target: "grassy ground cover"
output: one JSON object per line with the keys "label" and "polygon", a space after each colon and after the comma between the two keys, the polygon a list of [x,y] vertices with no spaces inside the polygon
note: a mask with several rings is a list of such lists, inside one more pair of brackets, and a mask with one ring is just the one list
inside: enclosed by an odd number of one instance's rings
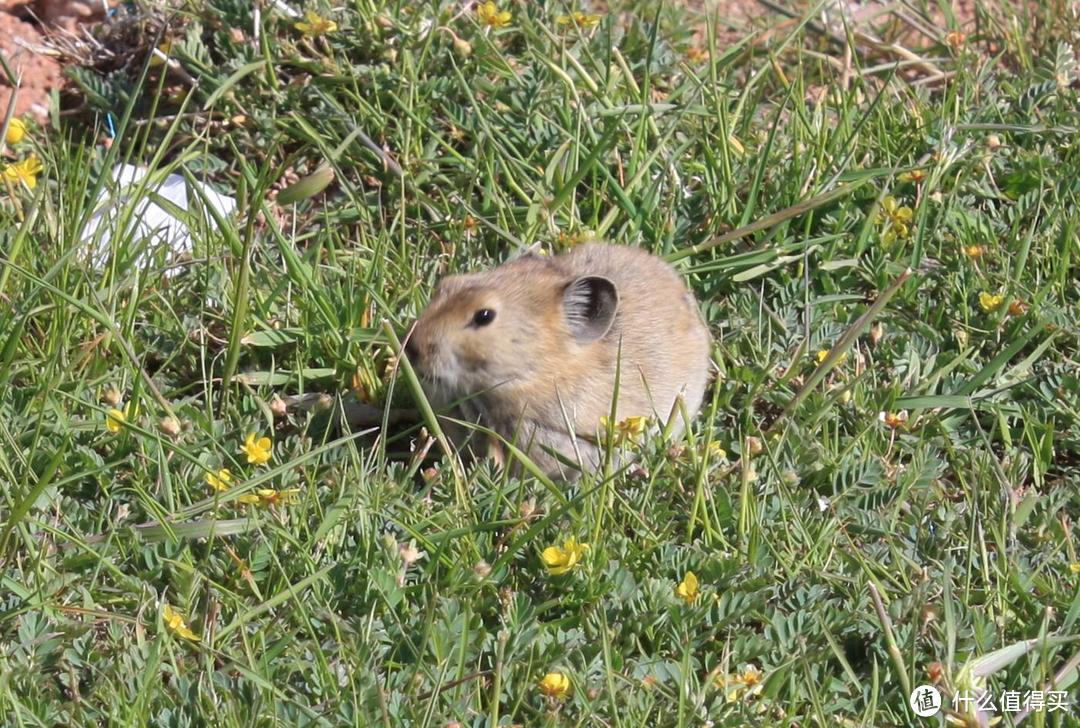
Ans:
{"label": "grassy ground cover", "polygon": [[[688,25],[681,5],[615,2],[603,13],[560,3],[349,2],[293,19],[281,6],[217,0],[123,10],[112,19],[113,58],[91,49],[72,73],[85,102],[79,114],[11,133],[0,197],[0,702],[4,725],[522,725],[911,726],[910,689],[1068,690],[1077,677],[1080,609],[1080,439],[1077,90],[1079,19],[1060,2],[1019,10],[987,2],[963,35],[947,22],[915,58],[868,52],[852,26],[822,24],[819,2],[772,31],[730,45]],[[682,441],[623,437],[639,465],[565,485],[508,476],[484,462],[459,475],[419,427],[353,433],[320,427],[319,418],[282,410],[278,395],[346,391],[377,407],[414,407],[414,390],[395,366],[394,345],[443,273],[485,268],[536,242],[557,253],[593,235],[667,256],[688,276],[715,337],[716,378],[701,417]],[[121,161],[206,182],[238,201],[235,215],[188,216],[195,249],[178,265],[133,236],[117,236],[96,263],[82,232]],[[1077,725],[1077,708],[1025,715],[1031,726]],[[147,194],[148,182],[130,194],[128,215]],[[1007,726],[1021,714],[997,710]]]}

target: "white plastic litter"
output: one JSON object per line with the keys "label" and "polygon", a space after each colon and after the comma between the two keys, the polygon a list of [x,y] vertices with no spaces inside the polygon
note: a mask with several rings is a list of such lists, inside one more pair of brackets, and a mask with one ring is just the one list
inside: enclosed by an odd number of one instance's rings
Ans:
{"label": "white plastic litter", "polygon": [[[171,259],[192,252],[193,243],[189,226],[154,201],[158,198],[180,209],[201,215],[208,229],[218,229],[213,216],[201,203],[205,200],[222,218],[230,215],[237,208],[235,199],[219,193],[198,181],[199,192],[191,195],[185,178],[177,174],[170,174],[157,184],[147,184],[133,210],[128,209],[132,203],[131,195],[139,190],[142,181],[150,171],[146,168],[123,164],[115,167],[112,172],[112,183],[104,188],[106,197],[85,227],[81,239],[89,247],[89,258],[95,267],[102,268],[107,262],[116,236],[141,249],[136,265],[142,267],[163,247],[167,248]],[[121,222],[129,215],[126,231],[120,229]],[[177,269],[167,269],[166,275],[176,274]]]}
{"label": "white plastic litter", "polygon": [[297,18],[301,17],[301,13],[291,7],[281,0],[272,0],[272,5],[273,5],[284,14],[292,18]]}

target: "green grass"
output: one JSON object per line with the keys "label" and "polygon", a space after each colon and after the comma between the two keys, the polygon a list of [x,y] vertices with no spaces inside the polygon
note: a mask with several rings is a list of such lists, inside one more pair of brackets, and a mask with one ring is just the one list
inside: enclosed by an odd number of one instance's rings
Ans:
{"label": "green grass", "polygon": [[[1080,386],[1077,351],[1080,290],[1075,18],[1051,2],[1013,18],[1001,6],[981,7],[976,30],[957,51],[940,42],[921,54],[952,75],[942,84],[858,46],[845,79],[839,51],[809,23],[729,46],[690,36],[684,9],[627,2],[591,30],[558,24],[561,3],[505,3],[513,21],[492,33],[454,3],[353,3],[332,12],[338,31],[305,41],[280,12],[232,0],[188,4],[172,21],[172,53],[197,86],[140,63],[74,70],[94,132],[59,116],[12,151],[12,160],[36,151],[45,165],[36,188],[0,188],[0,721],[5,725],[306,725],[913,726],[908,689],[938,677],[946,694],[987,678],[993,691],[1075,687],[1080,626]],[[408,379],[391,376],[394,335],[404,332],[442,274],[491,266],[535,242],[558,251],[591,234],[671,258],[694,287],[714,335],[717,376],[702,415],[682,442],[639,445],[640,469],[558,486],[477,464],[460,478],[417,429],[351,434],[323,428],[306,414],[274,415],[275,394],[355,391],[378,406],[415,407]],[[238,215],[195,228],[195,254],[168,280],[163,255],[139,265],[140,240],[116,241],[104,268],[89,266],[78,234],[119,161],[187,174],[238,198]],[[572,536],[590,544],[583,562],[566,576],[548,576],[539,554]],[[750,667],[762,670],[761,692],[731,700],[717,679]],[[907,234],[888,240],[881,213],[889,196],[913,211]],[[273,437],[273,460],[249,466],[239,448],[249,432]],[[326,191],[276,193],[325,164],[335,173]],[[544,698],[537,683],[549,671],[566,673],[574,688],[564,701]],[[109,393],[138,408],[117,434],[105,428]],[[294,501],[266,507],[236,502],[260,489],[296,490]],[[1027,726],[1077,726],[1077,708],[1028,715]],[[674,592],[687,570],[700,577],[701,595],[685,605]],[[216,496],[204,476],[228,467],[237,488]],[[162,618],[167,602],[201,639],[188,641]],[[99,144],[110,111],[120,133],[109,149]],[[399,549],[411,542],[424,556],[407,566]],[[980,293],[1001,294],[1001,306],[984,312]],[[897,430],[878,418],[907,411]]]}

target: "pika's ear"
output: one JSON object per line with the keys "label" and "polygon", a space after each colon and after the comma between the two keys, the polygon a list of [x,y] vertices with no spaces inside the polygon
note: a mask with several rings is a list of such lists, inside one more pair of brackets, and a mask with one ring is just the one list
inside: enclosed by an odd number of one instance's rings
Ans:
{"label": "pika's ear", "polygon": [[433,294],[433,298],[439,298],[455,291],[460,290],[468,286],[470,279],[470,274],[455,274],[445,276],[437,281]]}
{"label": "pika's ear", "polygon": [[563,293],[563,305],[567,323],[573,336],[581,343],[588,343],[602,338],[610,329],[614,321],[618,305],[618,294],[615,284],[607,278],[598,276],[584,276],[576,279],[566,286]]}

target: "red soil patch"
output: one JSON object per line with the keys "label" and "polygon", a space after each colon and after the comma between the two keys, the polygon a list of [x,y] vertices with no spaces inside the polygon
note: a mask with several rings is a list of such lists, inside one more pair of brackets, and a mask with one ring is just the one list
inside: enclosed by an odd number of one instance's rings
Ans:
{"label": "red soil patch", "polygon": [[[22,3],[0,0],[0,52],[18,81],[22,78],[16,98],[15,115],[33,115],[42,121],[48,115],[48,91],[60,82],[61,76],[61,66],[53,59],[36,53],[30,49],[40,47],[43,39],[41,32],[37,26],[22,19],[27,9]],[[14,89],[5,74],[0,71],[0,115],[5,114]]]}
{"label": "red soil patch", "polygon": [[[43,121],[48,116],[50,91],[63,83],[62,66],[55,58],[45,53],[43,26],[53,26],[73,31],[78,23],[98,19],[103,15],[103,3],[89,0],[39,0],[35,3],[24,0],[0,0],[0,53],[19,83],[15,104],[15,115],[31,115]],[[0,69],[0,120],[5,113],[15,88]]]}

